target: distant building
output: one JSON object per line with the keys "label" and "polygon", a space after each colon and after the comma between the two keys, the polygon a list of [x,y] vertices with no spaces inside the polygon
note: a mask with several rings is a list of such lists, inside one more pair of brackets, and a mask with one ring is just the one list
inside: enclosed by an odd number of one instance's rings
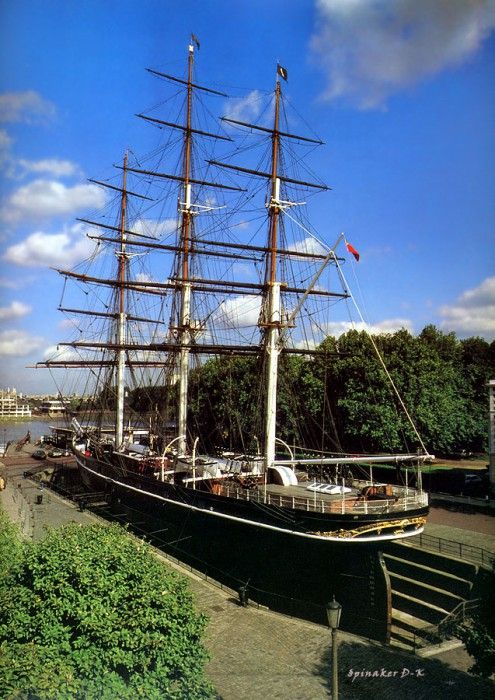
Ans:
{"label": "distant building", "polygon": [[60,400],[47,400],[42,403],[40,407],[40,411],[47,414],[56,415],[65,413],[66,409],[64,403]]}
{"label": "distant building", "polygon": [[28,404],[19,403],[22,395],[18,395],[15,388],[8,388],[5,390],[0,390],[0,417],[31,417],[31,410]]}

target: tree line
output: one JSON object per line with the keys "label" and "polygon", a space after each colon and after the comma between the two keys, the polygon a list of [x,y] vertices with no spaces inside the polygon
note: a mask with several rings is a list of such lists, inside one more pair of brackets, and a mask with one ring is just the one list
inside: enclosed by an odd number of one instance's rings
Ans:
{"label": "tree line", "polygon": [[[459,340],[454,333],[445,333],[430,325],[415,337],[405,329],[393,333],[370,336],[363,331],[352,330],[337,338],[330,336],[323,341],[314,356],[282,355],[280,359],[277,424],[277,435],[289,444],[304,444],[318,450],[363,452],[416,450],[421,444],[374,350],[374,343],[424,444],[430,452],[443,456],[486,452],[488,436],[488,380],[495,378],[495,342],[489,343],[478,336]],[[261,358],[231,356],[211,359],[192,371],[189,386],[189,429],[192,436],[200,435],[203,449],[214,449],[217,445],[229,446],[234,450],[255,450],[258,444],[246,441],[246,435],[262,437],[263,429],[264,395],[262,383],[266,371]],[[175,405],[170,390],[160,387],[150,387],[131,392],[130,406],[139,412],[156,410],[156,406]],[[174,419],[173,413],[168,413],[168,419]]]}

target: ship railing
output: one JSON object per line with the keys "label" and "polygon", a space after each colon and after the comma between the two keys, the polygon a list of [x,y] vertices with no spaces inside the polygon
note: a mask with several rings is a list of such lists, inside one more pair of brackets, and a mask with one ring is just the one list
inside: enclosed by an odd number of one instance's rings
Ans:
{"label": "ship railing", "polygon": [[410,488],[407,496],[375,500],[362,500],[358,497],[337,498],[333,500],[326,500],[313,497],[301,497],[270,493],[266,493],[261,489],[243,489],[230,485],[217,485],[216,494],[239,500],[251,501],[281,508],[288,508],[323,513],[346,514],[375,514],[398,513],[425,506],[429,503],[427,493],[413,492]]}

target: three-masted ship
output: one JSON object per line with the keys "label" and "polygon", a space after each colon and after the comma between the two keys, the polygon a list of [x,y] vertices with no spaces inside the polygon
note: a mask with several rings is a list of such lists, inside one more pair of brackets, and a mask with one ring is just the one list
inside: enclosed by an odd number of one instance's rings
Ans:
{"label": "three-masted ship", "polygon": [[[190,45],[185,79],[150,70],[183,97],[183,121],[139,114],[165,138],[160,148],[152,153],[153,166],[125,154],[118,181],[92,180],[114,197],[118,212],[114,222],[82,219],[97,247],[86,269],[58,270],[65,280],[86,292],[96,290],[100,308],[62,302],[60,308],[79,330],[79,339],[63,344],[63,350],[43,366],[85,370],[93,380],[92,396],[72,422],[74,454],[86,485],[153,517],[170,535],[169,542],[177,555],[231,583],[248,581],[252,596],[284,610],[283,601],[291,600],[290,610],[320,620],[324,604],[334,592],[343,601],[361,599],[368,613],[347,620],[348,629],[383,637],[390,605],[389,586],[380,553],[385,541],[410,537],[422,531],[429,506],[419,477],[413,485],[383,484],[372,477],[374,464],[419,465],[428,457],[426,450],[375,456],[323,451],[282,439],[278,401],[282,363],[319,356],[319,362],[334,361],[308,333],[325,330],[324,321],[317,325],[315,316],[349,295],[347,290],[332,291],[327,279],[342,280],[341,235],[331,248],[318,238],[305,217],[308,206],[300,199],[329,188],[307,176],[300,156],[294,156],[297,172],[289,172],[290,154],[300,146],[312,149],[321,143],[316,137],[294,134],[285,127],[281,79],[287,78],[285,70],[278,65],[270,117],[252,124],[231,113],[214,132],[199,122],[196,101],[223,94],[196,83],[193,76],[194,43]],[[200,385],[206,367],[227,368],[238,358],[244,363],[252,385],[259,378],[259,387],[250,394],[256,409],[246,418],[241,405],[229,405],[229,396],[212,396],[220,388]],[[301,423],[306,413],[304,396],[293,397]],[[263,151],[240,161],[259,137]],[[217,424],[211,416],[215,402],[222,405],[223,417]],[[224,157],[207,152],[205,145],[232,150]],[[176,146],[175,171],[163,165]],[[100,261],[115,272],[89,273]],[[302,331],[304,311],[309,311],[310,326]],[[148,213],[158,206],[162,217]]]}

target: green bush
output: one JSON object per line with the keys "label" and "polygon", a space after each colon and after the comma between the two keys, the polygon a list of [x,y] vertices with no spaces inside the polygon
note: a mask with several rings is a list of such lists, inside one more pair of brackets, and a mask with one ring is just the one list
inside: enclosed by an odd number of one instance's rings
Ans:
{"label": "green bush", "polygon": [[27,544],[22,560],[14,562],[0,587],[0,686],[3,698],[107,700],[205,698],[214,697],[213,689],[204,676],[204,666],[207,656],[201,640],[207,620],[196,612],[185,581],[158,562],[146,543],[137,541],[118,526],[70,526],[50,532],[42,542]]}
{"label": "green bush", "polygon": [[20,535],[19,528],[13,523],[9,519],[4,511],[0,507],[0,588],[8,576],[12,568],[18,563],[22,556],[23,550],[23,541]]}

